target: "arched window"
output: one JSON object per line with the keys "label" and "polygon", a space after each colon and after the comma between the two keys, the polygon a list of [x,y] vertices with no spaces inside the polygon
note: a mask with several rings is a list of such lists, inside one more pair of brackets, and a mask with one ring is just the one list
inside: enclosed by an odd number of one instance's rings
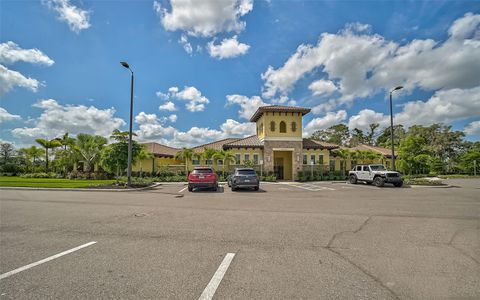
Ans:
{"label": "arched window", "polygon": [[292,122],[291,125],[291,130],[292,132],[296,132],[297,126],[296,127],[296,122]]}
{"label": "arched window", "polygon": [[281,121],[280,124],[280,133],[286,133],[286,123],[283,121]]}
{"label": "arched window", "polygon": [[272,121],[270,123],[270,131],[274,132],[275,130],[275,123],[276,122]]}

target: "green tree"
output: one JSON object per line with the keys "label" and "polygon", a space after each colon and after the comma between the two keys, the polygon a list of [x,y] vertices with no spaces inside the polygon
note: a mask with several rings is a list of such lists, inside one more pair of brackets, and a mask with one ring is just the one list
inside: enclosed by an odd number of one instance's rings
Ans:
{"label": "green tree", "polygon": [[96,135],[82,134],[78,134],[75,145],[75,149],[84,165],[85,171],[87,172],[91,172],[93,166],[98,162],[99,162],[102,150],[107,143],[107,139],[104,137]]}
{"label": "green tree", "polygon": [[189,148],[187,148],[183,147],[175,156],[175,158],[185,162],[185,174],[188,174],[188,164],[193,160],[194,154],[194,150]]}
{"label": "green tree", "polygon": [[10,143],[1,143],[0,147],[0,151],[3,158],[3,164],[7,164],[8,161],[10,157],[14,155],[15,151],[15,150],[14,146]]}
{"label": "green tree", "polygon": [[357,128],[354,128],[351,134],[351,137],[349,142],[349,146],[351,147],[355,147],[359,145],[360,144],[364,144],[366,143],[366,139],[363,131]]}
{"label": "green tree", "polygon": [[467,153],[463,154],[459,159],[460,161],[460,165],[459,165],[463,172],[470,174],[474,174],[474,166],[476,166],[476,171],[478,175],[480,172],[480,147],[477,148],[474,148],[470,149]]}
{"label": "green tree", "polygon": [[371,123],[373,124],[369,124],[369,131],[365,138],[366,143],[370,145],[375,145],[376,143],[376,135],[377,137],[376,131],[380,125],[377,123]]}
{"label": "green tree", "polygon": [[313,133],[310,138],[314,140],[323,141],[336,144],[346,146],[350,139],[350,133],[347,125],[343,124],[339,124],[331,126],[327,129],[322,130],[318,130]]}
{"label": "green tree", "polygon": [[[375,143],[379,146],[387,148],[391,148],[391,135],[390,126],[386,128],[382,131],[382,132],[377,138]],[[404,125],[395,125],[393,126],[394,130],[394,135],[395,147],[398,147],[403,139],[406,137],[406,132],[403,126]]]}
{"label": "green tree", "polygon": [[218,152],[217,151],[211,148],[205,148],[202,154],[202,158],[207,161],[208,160],[213,160],[214,155]]}
{"label": "green tree", "polygon": [[35,140],[35,141],[42,146],[45,150],[45,171],[48,172],[49,170],[49,149],[53,149],[62,146],[62,144],[56,139],[48,140],[41,138],[39,138]]}
{"label": "green tree", "polygon": [[227,167],[227,169],[230,165],[230,163],[235,162],[235,156],[231,151],[225,150],[220,150],[214,155],[214,159],[219,159],[223,161],[222,167],[223,177],[225,177],[225,167]]}

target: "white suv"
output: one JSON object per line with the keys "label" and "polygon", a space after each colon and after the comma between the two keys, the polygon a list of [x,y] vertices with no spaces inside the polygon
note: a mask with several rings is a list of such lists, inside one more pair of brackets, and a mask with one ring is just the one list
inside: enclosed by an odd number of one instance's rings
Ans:
{"label": "white suv", "polygon": [[378,187],[382,187],[386,183],[392,183],[396,187],[400,187],[404,184],[399,172],[389,171],[382,165],[376,164],[371,164],[369,165],[356,165],[349,173],[349,181],[351,184],[355,184],[360,181],[365,182],[368,184],[373,184]]}

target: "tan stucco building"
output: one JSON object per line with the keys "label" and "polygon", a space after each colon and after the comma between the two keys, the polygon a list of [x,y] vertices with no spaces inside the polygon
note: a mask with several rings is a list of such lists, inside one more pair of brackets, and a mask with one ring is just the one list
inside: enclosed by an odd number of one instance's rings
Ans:
{"label": "tan stucco building", "polygon": [[[341,148],[337,145],[303,138],[303,116],[310,112],[309,108],[286,106],[272,105],[258,108],[249,121],[256,123],[256,134],[245,138],[229,138],[209,143],[192,148],[196,154],[201,154],[205,149],[222,150],[229,150],[235,157],[235,162],[230,164],[230,167],[242,166],[248,161],[265,174],[273,172],[279,180],[297,180],[299,171],[308,171],[312,170],[324,172],[330,172],[346,170],[352,168],[352,158],[340,158],[335,150]],[[157,172],[167,166],[181,170],[185,168],[184,162],[175,158],[176,154],[181,150],[156,143],[145,143],[146,148],[155,158],[141,161],[134,166],[134,171]],[[381,154],[374,162],[379,163],[386,162],[388,149],[364,145],[360,145],[351,150],[372,151]],[[223,170],[224,162],[220,160],[203,160],[200,155],[189,164],[189,170],[196,165],[211,165],[217,170]]]}

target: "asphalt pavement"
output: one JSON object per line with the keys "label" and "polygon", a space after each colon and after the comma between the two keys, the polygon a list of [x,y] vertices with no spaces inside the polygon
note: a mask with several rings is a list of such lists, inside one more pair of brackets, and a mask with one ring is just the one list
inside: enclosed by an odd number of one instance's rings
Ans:
{"label": "asphalt pavement", "polygon": [[480,299],[480,179],[448,181],[452,187],[378,188],[371,186],[340,183],[293,183],[263,184],[260,191],[232,191],[225,186],[216,192],[206,191],[188,192],[183,185],[174,184],[162,185],[152,190],[119,193],[107,192],[0,190],[0,299],[200,299],[301,299]]}

